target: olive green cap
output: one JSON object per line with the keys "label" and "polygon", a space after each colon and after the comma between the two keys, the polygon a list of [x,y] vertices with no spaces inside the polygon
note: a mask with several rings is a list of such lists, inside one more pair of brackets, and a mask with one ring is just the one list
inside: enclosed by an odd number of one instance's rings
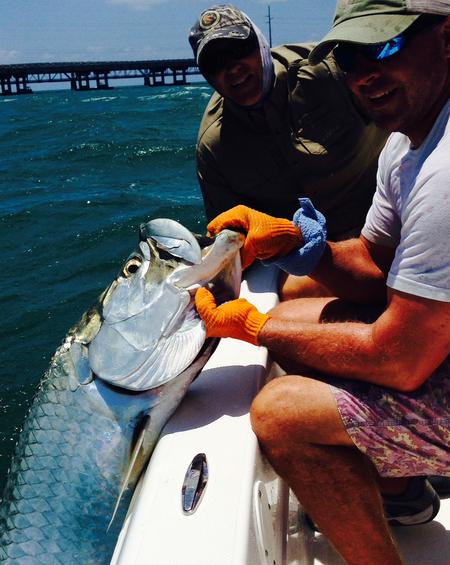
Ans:
{"label": "olive green cap", "polygon": [[450,14],[450,0],[338,0],[333,25],[330,31],[310,53],[308,61],[312,64],[317,64],[339,43],[343,42],[361,44],[378,44],[389,40],[403,32],[414,23],[421,14],[434,14],[446,16]]}

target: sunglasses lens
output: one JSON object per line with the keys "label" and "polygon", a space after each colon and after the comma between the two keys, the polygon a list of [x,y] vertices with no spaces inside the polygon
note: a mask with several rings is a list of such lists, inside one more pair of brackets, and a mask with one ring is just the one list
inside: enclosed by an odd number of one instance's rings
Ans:
{"label": "sunglasses lens", "polygon": [[221,70],[225,65],[225,61],[217,55],[213,57],[209,56],[205,57],[201,64],[201,69],[203,73],[207,75],[211,75],[215,74]]}
{"label": "sunglasses lens", "polygon": [[343,72],[350,72],[354,67],[356,62],[357,54],[360,53],[367,59],[374,61],[382,61],[398,53],[406,44],[406,37],[404,33],[382,44],[368,45],[364,46],[358,45],[338,45],[334,50],[334,55],[337,63]]}
{"label": "sunglasses lens", "polygon": [[367,46],[361,49],[361,51],[365,56],[371,60],[383,60],[392,56],[400,51],[404,47],[406,42],[405,38],[406,37],[402,34],[384,43],[371,46]]}
{"label": "sunglasses lens", "polygon": [[237,60],[246,57],[252,53],[256,48],[256,44],[253,41],[249,42],[245,41],[241,45],[237,45],[235,49],[232,52],[232,57]]}
{"label": "sunglasses lens", "polygon": [[338,45],[333,51],[335,59],[338,65],[342,71],[347,72],[351,71],[355,64],[356,58],[356,50],[350,46],[346,45]]}
{"label": "sunglasses lens", "polygon": [[201,65],[202,71],[206,74],[215,74],[221,70],[231,61],[237,61],[250,55],[257,47],[257,43],[254,41],[241,41],[233,40],[226,45],[216,49],[212,46],[204,56],[203,54]]}

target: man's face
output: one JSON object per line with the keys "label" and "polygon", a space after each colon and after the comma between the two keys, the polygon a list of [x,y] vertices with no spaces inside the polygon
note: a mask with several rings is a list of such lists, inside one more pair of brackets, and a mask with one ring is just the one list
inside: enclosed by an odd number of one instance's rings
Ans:
{"label": "man's face", "polygon": [[446,22],[422,31],[411,37],[403,49],[394,55],[381,61],[371,61],[362,55],[358,54],[355,68],[347,73],[347,83],[364,111],[378,126],[390,132],[398,131],[407,135],[416,146],[420,145],[430,130],[442,106],[450,96],[450,75],[449,62],[450,58],[449,17]]}
{"label": "man's face", "polygon": [[[207,54],[209,61],[220,60],[220,64],[215,67],[212,71],[207,73],[207,79],[221,95],[232,100],[236,104],[242,106],[251,106],[259,102],[262,95],[263,83],[263,76],[260,52],[258,47],[254,47],[249,53],[244,50],[242,54],[234,49],[227,50],[226,46],[219,51],[211,51]],[[236,41],[230,41],[228,45],[236,44]]]}

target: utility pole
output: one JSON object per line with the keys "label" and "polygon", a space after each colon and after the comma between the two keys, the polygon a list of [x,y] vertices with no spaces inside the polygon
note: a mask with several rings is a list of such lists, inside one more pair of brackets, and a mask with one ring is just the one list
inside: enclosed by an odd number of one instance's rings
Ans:
{"label": "utility pole", "polygon": [[271,22],[273,18],[271,16],[271,12],[270,3],[268,6],[267,22],[269,27],[269,45],[271,49],[272,47],[272,37]]}

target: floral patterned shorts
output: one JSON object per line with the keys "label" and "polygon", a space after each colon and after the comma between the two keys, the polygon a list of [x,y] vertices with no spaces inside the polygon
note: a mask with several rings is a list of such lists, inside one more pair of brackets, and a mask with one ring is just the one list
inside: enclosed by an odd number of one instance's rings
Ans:
{"label": "floral patterned shorts", "polygon": [[398,477],[428,475],[450,475],[450,357],[446,360],[418,390],[408,393],[402,393],[378,386],[360,382],[343,380],[335,381],[331,386],[342,419],[348,433],[359,450],[367,455],[376,467],[381,476],[390,477]]}

